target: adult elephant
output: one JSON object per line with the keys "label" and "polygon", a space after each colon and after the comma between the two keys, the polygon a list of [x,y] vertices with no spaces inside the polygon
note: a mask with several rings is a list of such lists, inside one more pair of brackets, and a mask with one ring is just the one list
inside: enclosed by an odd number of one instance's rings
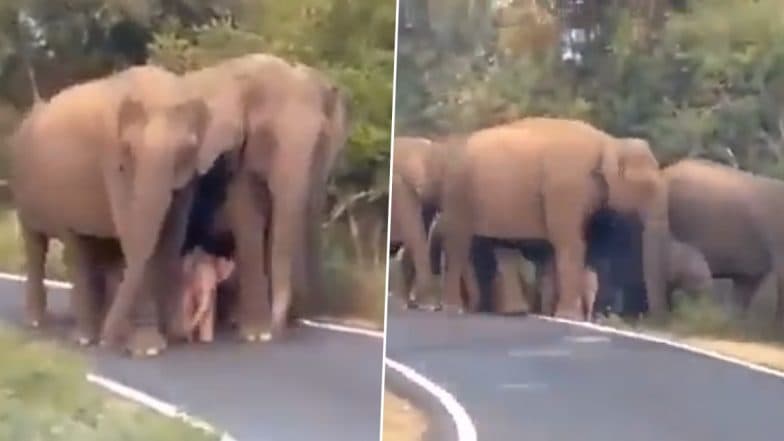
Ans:
{"label": "adult elephant", "polygon": [[238,326],[241,337],[248,341],[267,340],[286,329],[293,297],[292,278],[297,284],[297,293],[311,293],[321,289],[320,228],[328,177],[346,140],[347,132],[346,100],[342,92],[319,72],[305,65],[293,64],[274,56],[262,54],[250,54],[224,61],[209,67],[187,73],[182,77],[186,86],[207,103],[212,117],[206,131],[199,159],[199,171],[204,172],[224,153],[231,178],[225,207],[235,241],[238,284]]}
{"label": "adult elephant", "polygon": [[702,159],[684,159],[665,168],[662,173],[668,185],[669,219],[673,237],[699,250],[707,261],[713,277],[731,279],[733,283],[733,297],[736,307],[743,312],[748,308],[753,297],[767,275],[773,272],[776,278],[778,295],[775,319],[780,322],[784,316],[784,225],[781,221],[780,214],[784,208],[784,181],[761,176]]}
{"label": "adult elephant", "polygon": [[[155,354],[166,346],[159,328],[160,295],[177,291],[172,287],[179,265],[178,258],[193,192],[199,148],[209,116],[204,101],[188,99],[179,77],[159,67],[137,66],[109,76],[66,88],[46,102],[38,102],[20,125],[11,142],[11,170],[9,182],[21,226],[27,261],[26,312],[27,322],[37,327],[44,320],[46,297],[43,282],[45,260],[49,238],[59,238],[65,243],[73,284],[73,305],[77,325],[74,337],[82,345],[96,340],[101,319],[94,301],[102,296],[94,282],[99,266],[101,240],[118,239],[126,266],[120,285],[104,322],[101,337],[108,343],[117,343],[125,336],[128,348],[135,354]],[[129,335],[122,335],[128,319],[134,324]]]}
{"label": "adult elephant", "polygon": [[447,265],[444,290],[448,304],[462,311],[459,301],[459,278],[468,261],[471,237],[477,235],[502,239],[546,239],[554,249],[559,299],[555,314],[562,317],[582,319],[580,306],[586,249],[584,226],[590,216],[603,207],[640,216],[645,225],[643,259],[650,310],[664,311],[663,276],[665,257],[662,248],[668,236],[666,190],[657,161],[645,140],[616,138],[582,121],[551,118],[527,118],[511,124],[480,130],[470,135],[462,149],[456,150],[446,171],[443,204]]}
{"label": "adult elephant", "polygon": [[411,260],[403,263],[413,266],[414,287],[410,291],[406,285],[407,306],[415,306],[417,297],[435,288],[434,273],[436,269],[429,254],[428,241],[429,231],[440,204],[440,178],[446,158],[446,144],[432,141],[422,137],[399,136],[394,139],[394,147],[395,157],[392,165],[390,249],[397,249],[401,244],[404,249],[403,259]]}
{"label": "adult elephant", "polygon": [[[441,272],[441,242],[442,233],[437,220],[441,206],[442,178],[452,148],[457,148],[463,140],[463,135],[455,134],[436,140],[419,137],[400,136],[395,138],[394,145],[395,157],[392,165],[390,250],[397,250],[402,245],[403,285],[408,307],[415,307],[419,298],[423,293],[436,289],[435,276]],[[476,273],[477,267],[468,267],[463,279],[462,293],[469,303],[477,305],[479,288],[477,284]],[[434,309],[440,309],[440,301]],[[413,289],[410,287],[413,274]]]}

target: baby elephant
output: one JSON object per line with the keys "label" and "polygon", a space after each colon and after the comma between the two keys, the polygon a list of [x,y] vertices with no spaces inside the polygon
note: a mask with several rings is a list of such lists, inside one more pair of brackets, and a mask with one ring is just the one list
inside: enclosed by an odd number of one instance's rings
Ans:
{"label": "baby elephant", "polygon": [[217,286],[231,275],[235,266],[233,261],[225,258],[212,255],[197,247],[183,258],[183,288],[182,303],[185,331],[189,341],[193,341],[196,333],[196,340],[203,342],[209,342],[213,341],[215,321]]}

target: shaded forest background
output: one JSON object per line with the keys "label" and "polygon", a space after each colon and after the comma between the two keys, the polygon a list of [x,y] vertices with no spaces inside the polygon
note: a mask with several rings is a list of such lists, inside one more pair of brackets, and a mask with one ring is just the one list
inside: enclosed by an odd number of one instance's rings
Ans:
{"label": "shaded forest background", "polygon": [[[0,181],[8,174],[5,141],[32,103],[33,91],[26,66],[31,66],[40,92],[46,98],[70,85],[134,65],[152,62],[180,72],[251,52],[272,53],[293,61],[300,61],[324,71],[343,87],[350,97],[351,134],[345,152],[330,183],[326,246],[336,304],[334,309],[349,309],[382,320],[386,254],[386,223],[395,36],[395,0],[63,0],[0,0]],[[0,235],[0,268],[15,271],[23,269],[23,258],[10,211],[4,214]],[[64,276],[59,259],[47,267],[51,277]]]}
{"label": "shaded forest background", "polygon": [[784,3],[780,0],[735,1],[635,0],[402,0],[401,6],[396,124],[397,132],[429,135],[469,130],[529,115],[548,115],[585,119],[616,135],[645,137],[651,141],[660,160],[665,164],[685,156],[705,157],[768,175],[783,177],[784,93]]}

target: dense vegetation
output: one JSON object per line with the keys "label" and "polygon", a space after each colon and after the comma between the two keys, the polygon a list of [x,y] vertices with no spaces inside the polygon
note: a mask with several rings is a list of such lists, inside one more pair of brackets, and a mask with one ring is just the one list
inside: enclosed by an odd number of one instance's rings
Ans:
{"label": "dense vegetation", "polygon": [[615,0],[582,1],[578,0],[431,0],[424,2],[403,0],[401,13],[399,79],[397,94],[397,133],[433,133],[469,130],[527,115],[569,116],[585,119],[617,135],[641,136],[650,139],[660,159],[666,163],[686,155],[707,157],[769,175],[784,176],[782,157],[784,85],[784,10],[780,0],[737,1]]}

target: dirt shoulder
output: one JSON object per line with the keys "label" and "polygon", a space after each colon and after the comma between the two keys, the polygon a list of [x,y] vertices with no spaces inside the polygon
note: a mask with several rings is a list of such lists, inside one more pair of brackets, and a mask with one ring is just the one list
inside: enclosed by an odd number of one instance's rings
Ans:
{"label": "dirt shoulder", "polygon": [[674,312],[664,320],[644,320],[631,324],[616,317],[599,321],[604,325],[626,330],[632,330],[688,344],[695,347],[716,352],[723,355],[784,372],[784,329],[772,320],[772,300],[770,293],[763,292],[746,315],[742,318],[730,316],[722,306],[709,298],[703,298],[695,301],[685,300],[677,304]]}
{"label": "dirt shoulder", "polygon": [[389,390],[385,390],[384,398],[383,421],[383,441],[421,441],[427,429],[427,421],[425,415],[406,400],[392,393]]}

